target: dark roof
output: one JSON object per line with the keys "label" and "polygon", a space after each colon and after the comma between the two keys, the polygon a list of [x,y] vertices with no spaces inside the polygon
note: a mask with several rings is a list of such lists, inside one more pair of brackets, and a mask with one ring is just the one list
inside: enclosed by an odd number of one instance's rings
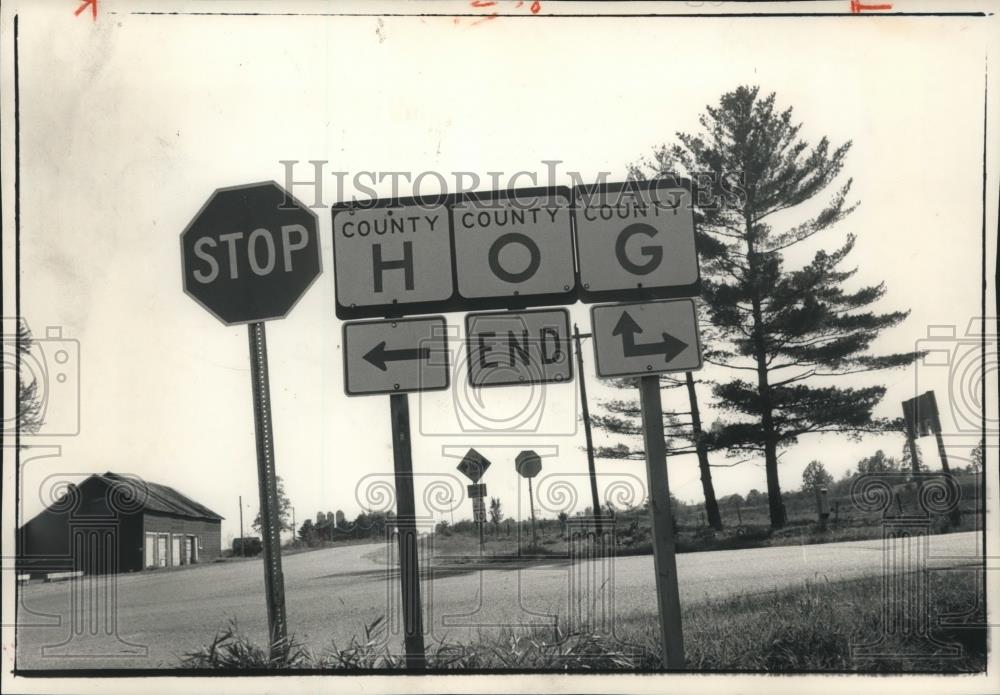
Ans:
{"label": "dark roof", "polygon": [[97,476],[111,483],[125,484],[129,486],[134,486],[136,490],[136,499],[142,501],[142,508],[147,511],[178,515],[188,517],[220,520],[224,517],[168,486],[147,481],[137,478],[121,476],[110,471],[101,476]]}

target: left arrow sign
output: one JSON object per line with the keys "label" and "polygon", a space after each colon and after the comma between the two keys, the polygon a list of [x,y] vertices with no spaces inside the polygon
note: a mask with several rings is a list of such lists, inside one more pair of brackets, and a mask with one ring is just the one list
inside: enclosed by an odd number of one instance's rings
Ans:
{"label": "left arrow sign", "polygon": [[450,384],[449,360],[447,338],[447,325],[443,317],[434,316],[390,320],[346,322],[343,329],[344,383],[347,395],[383,394],[446,389]]}
{"label": "left arrow sign", "polygon": [[364,359],[382,371],[387,371],[386,362],[406,360],[415,360],[428,359],[430,356],[430,349],[426,347],[422,348],[414,348],[386,349],[386,342],[382,341],[364,355]]}

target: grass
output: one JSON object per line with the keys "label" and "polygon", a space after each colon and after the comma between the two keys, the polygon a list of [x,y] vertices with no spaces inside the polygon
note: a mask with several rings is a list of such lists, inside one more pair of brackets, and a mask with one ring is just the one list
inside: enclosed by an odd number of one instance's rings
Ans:
{"label": "grass", "polygon": [[[681,553],[878,539],[882,537],[882,517],[877,515],[845,515],[837,520],[831,520],[823,527],[813,518],[791,518],[782,529],[773,529],[766,523],[724,527],[722,531],[716,531],[710,527],[677,522],[675,540],[677,553]],[[569,543],[559,523],[553,520],[542,520],[537,525],[538,544],[532,545],[530,527],[522,524],[520,539],[517,528],[508,536],[501,525],[499,533],[487,532],[481,560],[478,532],[471,524],[435,533],[433,540],[433,558],[437,565],[478,563],[482,561],[513,560],[542,560],[569,556]],[[622,556],[652,553],[651,530],[648,513],[641,508],[619,514],[615,524],[617,544],[613,553]],[[931,523],[931,533],[948,533],[982,529],[982,519],[972,509],[963,513],[960,523],[954,523],[946,516],[935,517]]]}
{"label": "grass", "polygon": [[[876,642],[884,634],[886,615],[908,616],[901,597],[892,605],[885,605],[880,576],[835,582],[813,581],[799,587],[773,592],[741,595],[722,600],[697,603],[682,608],[687,670],[788,672],[805,671],[972,673],[985,671],[986,656],[985,601],[975,570],[927,572],[929,601],[928,623],[937,642],[958,647],[960,654],[951,657],[925,639],[891,635],[881,643],[877,657],[852,654],[852,646]],[[618,617],[612,635],[591,631],[533,627],[482,632],[469,643],[442,641],[427,646],[427,667],[432,670],[649,671],[659,670],[659,634],[656,613],[643,612]],[[198,669],[272,669],[363,670],[404,668],[404,658],[390,650],[383,619],[379,617],[343,648],[333,644],[316,656],[291,638],[281,658],[271,660],[266,650],[240,634],[235,623],[219,633],[208,645],[183,657],[182,667]],[[939,627],[938,619],[955,615],[964,626]]]}

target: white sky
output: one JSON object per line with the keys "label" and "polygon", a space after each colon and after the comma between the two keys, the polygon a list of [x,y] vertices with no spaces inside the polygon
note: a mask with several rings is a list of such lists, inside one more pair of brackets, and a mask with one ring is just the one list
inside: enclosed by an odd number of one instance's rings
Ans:
{"label": "white sky", "polygon": [[[301,160],[297,178],[309,176],[308,160],[328,160],[325,171],[544,171],[542,160],[563,160],[560,171],[625,173],[625,167],[680,130],[693,130],[704,107],[741,83],[755,83],[793,107],[808,140],[855,141],[846,166],[860,210],[817,242],[831,249],[850,231],[860,238],[847,265],[858,264],[857,283],[887,282],[884,310],[912,308],[912,316],[877,342],[878,351],[911,350],[933,324],[955,325],[959,337],[979,311],[983,93],[988,41],[995,51],[995,21],[963,18],[827,19],[503,19],[480,24],[443,18],[103,16],[96,24],[46,6],[21,16],[22,309],[38,338],[52,325],[80,344],[80,436],[38,441],[62,445],[61,456],[25,464],[24,518],[41,509],[36,490],[50,474],[121,471],[173,486],[225,516],[223,538],[237,531],[239,494],[243,496],[248,527],[258,506],[246,328],[226,328],[182,292],[178,236],[214,188],[284,176],[279,160]],[[329,210],[319,210],[324,272],[287,320],[268,324],[277,463],[300,522],[320,510],[359,511],[356,488],[366,474],[392,478],[387,397],[346,398],[343,391],[339,320],[335,319]],[[576,384],[472,393],[460,388],[410,397],[416,471],[423,481],[454,473],[454,490],[465,491],[450,456],[475,445],[495,464],[483,481],[518,516],[513,456],[524,447],[546,454],[540,488],[566,479],[579,487],[578,511],[587,504],[583,432],[575,422]],[[817,457],[837,476],[880,447],[899,457],[904,440],[895,434],[854,443],[841,436],[806,437],[781,458],[783,488],[798,488],[805,463]],[[876,415],[895,416],[915,390],[935,389],[947,430],[960,430],[950,412],[948,366],[925,366],[876,376],[889,390]],[[455,422],[456,405],[481,396],[486,406],[471,406],[495,419],[544,397],[540,431],[499,438],[462,430]],[[763,467],[754,462],[713,471],[718,495],[765,488]],[[670,488],[683,500],[701,499],[696,459],[685,455],[669,460]],[[646,480],[642,462],[601,461],[602,489],[615,480]],[[615,393],[595,380],[590,349],[585,353],[592,410]],[[664,394],[665,407],[688,410],[682,389]],[[957,439],[950,455],[963,459],[978,435]],[[577,303],[571,317],[589,331],[588,308]],[[715,418],[706,388],[700,390],[707,425]],[[920,445],[934,464],[933,439]],[[466,500],[454,518],[472,516]],[[335,202],[331,175],[325,202]],[[615,442],[597,432],[598,446]],[[843,386],[873,380],[844,378]],[[425,482],[417,483],[419,511]]]}

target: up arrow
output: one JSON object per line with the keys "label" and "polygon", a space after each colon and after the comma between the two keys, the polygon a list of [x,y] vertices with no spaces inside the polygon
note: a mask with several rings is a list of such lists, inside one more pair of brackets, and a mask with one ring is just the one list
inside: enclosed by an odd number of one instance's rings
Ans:
{"label": "up arrow", "polygon": [[621,335],[624,357],[631,357],[662,354],[666,362],[670,361],[688,347],[687,343],[672,336],[665,332],[661,333],[662,341],[654,343],[636,344],[635,335],[644,332],[634,319],[624,310],[613,330],[612,335]]}
{"label": "up arrow", "polygon": [[364,359],[383,372],[387,370],[386,362],[412,360],[428,359],[430,356],[430,348],[407,348],[390,350],[386,349],[386,342],[382,341],[363,356]]}

